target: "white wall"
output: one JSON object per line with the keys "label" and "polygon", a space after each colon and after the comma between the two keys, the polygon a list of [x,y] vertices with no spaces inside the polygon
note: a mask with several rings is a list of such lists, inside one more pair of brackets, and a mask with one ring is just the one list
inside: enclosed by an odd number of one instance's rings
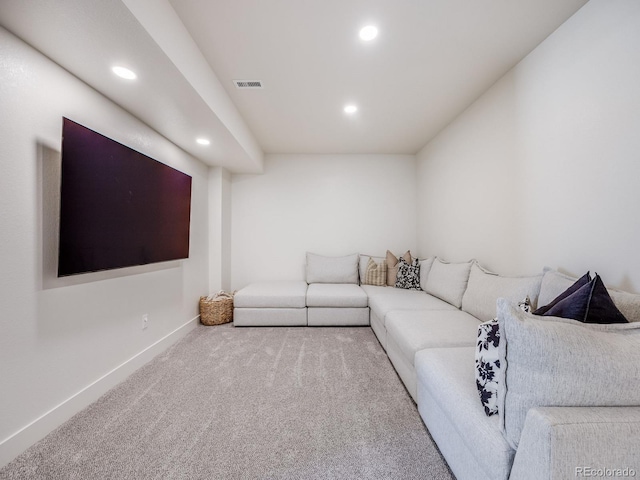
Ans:
{"label": "white wall", "polygon": [[[87,404],[166,344],[165,338],[175,331],[183,332],[196,322],[198,297],[208,291],[208,168],[191,157],[80,81],[0,27],[0,111],[2,115],[0,138],[0,350],[0,464],[4,464],[21,450]],[[51,229],[57,209],[50,201],[58,188],[51,162],[59,161],[62,115],[73,119],[193,176],[190,258],[184,261],[57,279],[51,269]],[[149,327],[143,331],[141,316],[149,313]],[[145,88],[140,84],[130,88]]]}
{"label": "white wall", "polygon": [[305,251],[326,255],[346,255],[354,252],[383,255],[387,249],[401,253],[416,247],[416,206],[415,157],[411,155],[267,155],[263,175],[232,175],[232,288],[238,289],[254,281],[282,279],[303,280],[304,276]]}
{"label": "white wall", "polygon": [[640,47],[640,4],[637,0],[592,0],[498,82],[423,149],[418,155],[419,227],[419,251],[420,255],[435,254],[458,260],[474,257],[489,267],[503,273],[525,273],[539,271],[545,264],[578,275],[589,269],[599,272],[607,284],[636,292],[640,291],[640,224],[638,213],[640,201]]}

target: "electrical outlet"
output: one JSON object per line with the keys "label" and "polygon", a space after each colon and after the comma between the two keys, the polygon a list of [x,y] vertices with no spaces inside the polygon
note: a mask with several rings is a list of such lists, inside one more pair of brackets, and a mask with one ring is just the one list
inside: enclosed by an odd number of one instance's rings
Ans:
{"label": "electrical outlet", "polygon": [[143,330],[147,329],[148,323],[149,317],[148,319],[148,314],[143,314],[142,319],[142,328]]}

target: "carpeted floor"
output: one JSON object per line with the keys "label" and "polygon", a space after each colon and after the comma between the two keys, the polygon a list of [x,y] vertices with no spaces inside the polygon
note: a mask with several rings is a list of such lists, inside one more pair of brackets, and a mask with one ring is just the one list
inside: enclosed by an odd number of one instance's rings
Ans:
{"label": "carpeted floor", "polygon": [[0,479],[403,479],[450,479],[454,478],[421,421],[416,408],[370,328],[234,328],[231,324],[213,327],[199,327],[76,416],[0,470]]}

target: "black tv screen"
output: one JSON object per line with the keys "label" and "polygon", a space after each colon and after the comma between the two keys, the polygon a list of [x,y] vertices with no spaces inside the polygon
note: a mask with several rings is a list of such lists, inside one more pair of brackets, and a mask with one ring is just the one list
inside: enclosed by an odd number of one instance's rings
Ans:
{"label": "black tv screen", "polygon": [[191,177],[66,118],[63,118],[58,277],[188,258],[189,252],[191,190]]}

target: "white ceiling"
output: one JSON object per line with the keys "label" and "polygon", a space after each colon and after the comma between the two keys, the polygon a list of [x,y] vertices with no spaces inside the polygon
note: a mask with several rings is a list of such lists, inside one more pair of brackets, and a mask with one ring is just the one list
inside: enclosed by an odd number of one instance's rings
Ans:
{"label": "white ceiling", "polygon": [[[587,0],[108,0],[1,0],[0,23],[196,157],[212,165],[221,165],[233,171],[261,171],[263,153],[415,153],[500,77],[578,10]],[[130,65],[141,76],[135,87],[116,80],[107,71],[115,61]],[[359,28],[373,22],[381,32],[375,40],[366,44],[357,37]],[[262,90],[236,90],[232,79],[259,79],[266,85]],[[209,135],[213,143],[207,150],[193,143],[197,135]],[[354,116],[346,116],[341,108],[349,101],[360,107]]]}

